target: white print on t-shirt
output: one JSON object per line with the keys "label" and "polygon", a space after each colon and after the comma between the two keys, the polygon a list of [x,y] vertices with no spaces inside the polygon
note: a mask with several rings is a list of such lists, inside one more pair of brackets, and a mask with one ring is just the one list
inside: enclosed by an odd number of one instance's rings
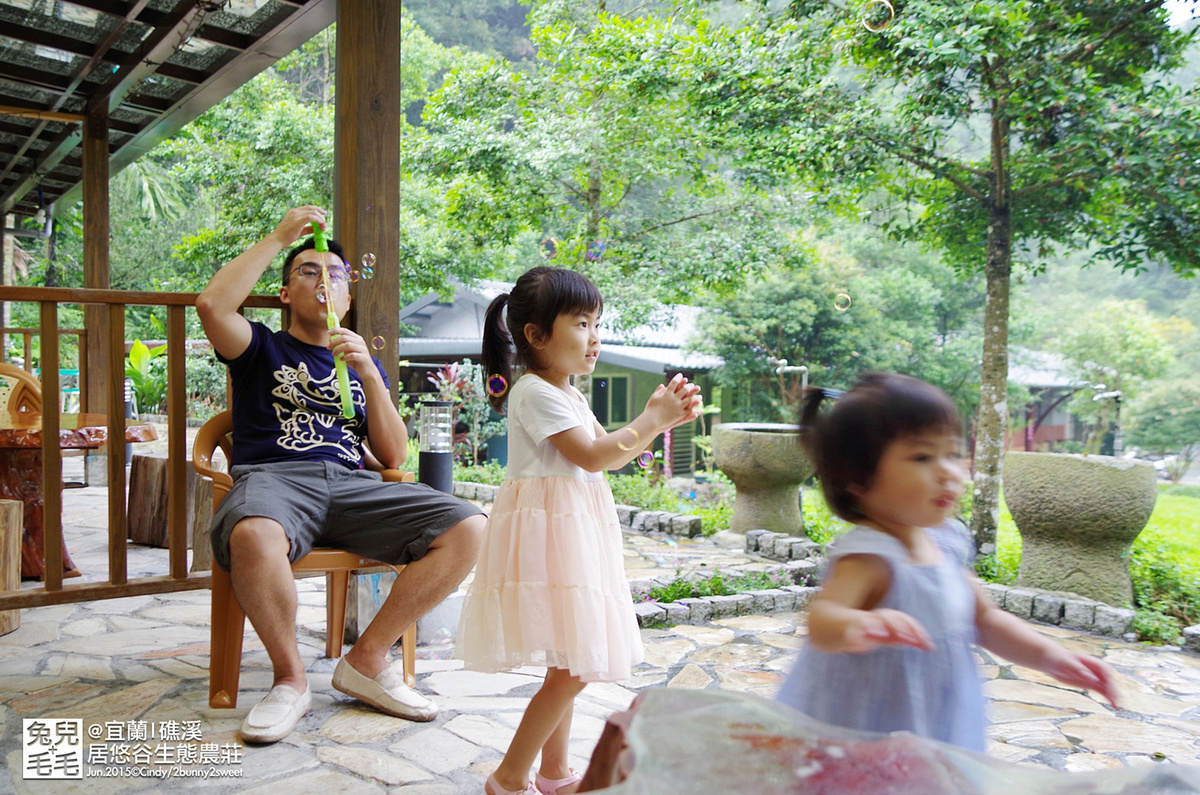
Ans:
{"label": "white print on t-shirt", "polygon": [[[282,432],[276,443],[282,448],[295,451],[305,451],[325,447],[338,449],[340,458],[357,463],[361,460],[360,447],[360,425],[357,419],[346,422],[341,421],[340,394],[335,371],[323,379],[314,378],[308,370],[307,364],[302,362],[296,368],[285,364],[273,374],[280,383],[270,394],[282,401],[272,403]],[[359,384],[351,382],[352,398],[355,405],[362,405],[366,402]],[[340,440],[331,439],[330,429],[336,433],[340,424]]]}

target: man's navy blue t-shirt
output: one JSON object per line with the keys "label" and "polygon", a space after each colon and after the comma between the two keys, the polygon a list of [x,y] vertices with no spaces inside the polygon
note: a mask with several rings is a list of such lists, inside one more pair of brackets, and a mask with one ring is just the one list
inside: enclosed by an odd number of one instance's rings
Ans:
{"label": "man's navy blue t-shirt", "polygon": [[[251,321],[252,339],[247,350],[234,360],[218,359],[229,366],[233,390],[233,465],[304,461],[331,461],[355,470],[363,467],[363,443],[367,436],[366,402],[361,380],[353,368],[347,366],[356,416],[350,419],[343,418],[333,356],[328,349],[301,342],[285,331],[273,332],[261,323]],[[387,379],[380,362],[372,358],[387,385]]]}

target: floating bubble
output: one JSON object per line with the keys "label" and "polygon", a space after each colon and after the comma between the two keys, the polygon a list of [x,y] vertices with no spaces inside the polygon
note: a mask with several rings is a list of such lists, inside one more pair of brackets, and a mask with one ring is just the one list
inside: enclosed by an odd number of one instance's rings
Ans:
{"label": "floating bubble", "polygon": [[507,391],[508,385],[506,379],[502,376],[498,374],[494,374],[489,377],[486,388],[489,395],[498,397],[502,395]]}
{"label": "floating bubble", "polygon": [[891,24],[895,17],[895,10],[892,4],[887,0],[869,0],[862,8],[861,24],[869,31],[875,33],[882,32]]}
{"label": "floating bubble", "polygon": [[542,240],[540,244],[542,256],[546,259],[551,259],[555,258],[558,252],[558,241],[553,238],[547,238]]}
{"label": "floating bubble", "polygon": [[838,311],[844,312],[850,308],[852,303],[851,298],[848,293],[838,293],[834,299],[834,308]]}
{"label": "floating bubble", "polygon": [[322,304],[325,304],[327,300],[326,295],[323,288],[317,290],[316,297],[317,301]]}
{"label": "floating bubble", "polygon": [[361,259],[361,264],[363,268],[373,269],[376,262],[376,256],[372,253],[365,253]]}
{"label": "floating bubble", "polygon": [[349,280],[352,284],[357,282],[360,278],[360,274],[358,270],[351,270],[349,274]]}
{"label": "floating bubble", "polygon": [[601,241],[593,241],[588,244],[585,256],[589,260],[600,260],[605,252],[606,244]]}
{"label": "floating bubble", "polygon": [[637,465],[643,468],[647,468],[653,463],[654,459],[653,453],[650,451],[645,451],[636,458]]}
{"label": "floating bubble", "polygon": [[385,345],[385,340],[383,336],[375,336],[372,340],[371,344],[373,349],[377,351],[382,350]]}
{"label": "floating bubble", "polygon": [[361,270],[360,274],[363,279],[368,280],[372,279],[374,274],[373,268],[364,266]]}

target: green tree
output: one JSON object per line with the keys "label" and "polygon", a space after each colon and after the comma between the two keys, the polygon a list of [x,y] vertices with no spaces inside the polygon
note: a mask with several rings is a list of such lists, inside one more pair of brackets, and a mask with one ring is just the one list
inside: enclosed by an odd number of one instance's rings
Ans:
{"label": "green tree", "polygon": [[[1200,386],[1194,378],[1159,381],[1131,403],[1129,412],[1128,433],[1129,442],[1147,453],[1176,456],[1179,463],[1190,464],[1200,453]],[[1187,467],[1179,467],[1176,471],[1182,473]]]}
{"label": "green tree", "polygon": [[[185,181],[205,187],[216,217],[176,246],[173,255],[206,276],[268,233],[291,206],[308,203],[332,207],[334,133],[332,108],[301,102],[296,89],[271,72],[264,72],[185,128],[167,145],[167,152],[180,158],[175,172]],[[259,289],[268,290],[277,285],[278,274],[268,271]]]}
{"label": "green tree", "polygon": [[286,81],[295,85],[299,96],[303,101],[323,107],[332,107],[336,92],[336,23],[318,33],[291,53],[280,59],[273,67],[273,71]]}
{"label": "green tree", "polygon": [[830,202],[887,196],[919,211],[911,219],[897,212],[887,221],[891,232],[937,246],[961,272],[985,272],[987,288],[976,435],[973,528],[979,549],[986,553],[994,548],[1005,424],[1011,280],[1015,261],[1035,264],[1059,251],[1097,242],[1100,256],[1124,269],[1138,270],[1161,260],[1182,271],[1200,267],[1194,234],[1200,221],[1200,114],[1195,93],[1167,85],[1162,77],[1176,66],[1193,35],[1169,28],[1162,0],[1061,2],[907,0],[890,19],[884,3],[846,6],[815,0],[792,0],[783,15],[763,1],[749,18],[749,30],[731,28],[695,53],[698,73],[692,96],[714,131],[743,156],[815,179]]}
{"label": "green tree", "polygon": [[787,229],[803,204],[781,189],[774,195],[747,184],[715,155],[699,129],[681,89],[686,52],[708,28],[698,15],[682,12],[671,18],[625,17],[582,4],[549,2],[536,5],[530,16],[537,57],[532,67],[519,70],[504,62],[452,73],[425,107],[427,133],[418,159],[431,179],[446,180],[442,223],[456,233],[458,257],[515,262],[523,270],[540,255],[588,274],[633,323],[658,301],[690,302],[697,293],[724,290],[780,258],[789,244]]}
{"label": "green tree", "polygon": [[403,0],[403,7],[424,30],[428,31],[433,40],[446,47],[460,47],[513,61],[531,60],[534,54],[534,46],[530,40],[526,17],[530,4],[509,0]]}
{"label": "green tree", "polygon": [[1103,437],[1112,424],[1119,421],[1117,414],[1121,403],[1136,396],[1141,385],[1164,374],[1172,361],[1170,346],[1141,302],[1109,300],[1102,303],[1069,328],[1053,347],[1069,358],[1072,373],[1078,381],[1093,385],[1094,389],[1082,389],[1071,399],[1071,411],[1092,425],[1085,444],[1089,452],[1098,452]]}
{"label": "green tree", "polygon": [[842,240],[827,238],[816,242],[814,261],[793,263],[743,287],[732,299],[715,301],[700,323],[696,348],[721,356],[725,363],[716,374],[720,384],[745,391],[746,411],[736,419],[795,422],[802,379],[792,375],[775,373],[777,360],[808,367],[808,383],[830,388],[847,388],[866,370],[889,370],[907,373],[936,383],[953,396],[965,413],[974,409],[977,392],[978,310],[982,303],[982,278],[955,285],[949,268],[907,246],[879,240],[878,234],[848,234]]}

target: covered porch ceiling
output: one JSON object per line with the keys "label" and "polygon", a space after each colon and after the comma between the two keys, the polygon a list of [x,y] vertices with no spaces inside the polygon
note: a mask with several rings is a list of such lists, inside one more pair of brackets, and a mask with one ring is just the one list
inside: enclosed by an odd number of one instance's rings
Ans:
{"label": "covered porch ceiling", "polygon": [[83,123],[87,112],[100,110],[108,116],[109,174],[115,174],[244,84],[248,80],[334,22],[338,0],[4,0],[0,5],[0,215],[34,216],[80,199],[83,176]]}

